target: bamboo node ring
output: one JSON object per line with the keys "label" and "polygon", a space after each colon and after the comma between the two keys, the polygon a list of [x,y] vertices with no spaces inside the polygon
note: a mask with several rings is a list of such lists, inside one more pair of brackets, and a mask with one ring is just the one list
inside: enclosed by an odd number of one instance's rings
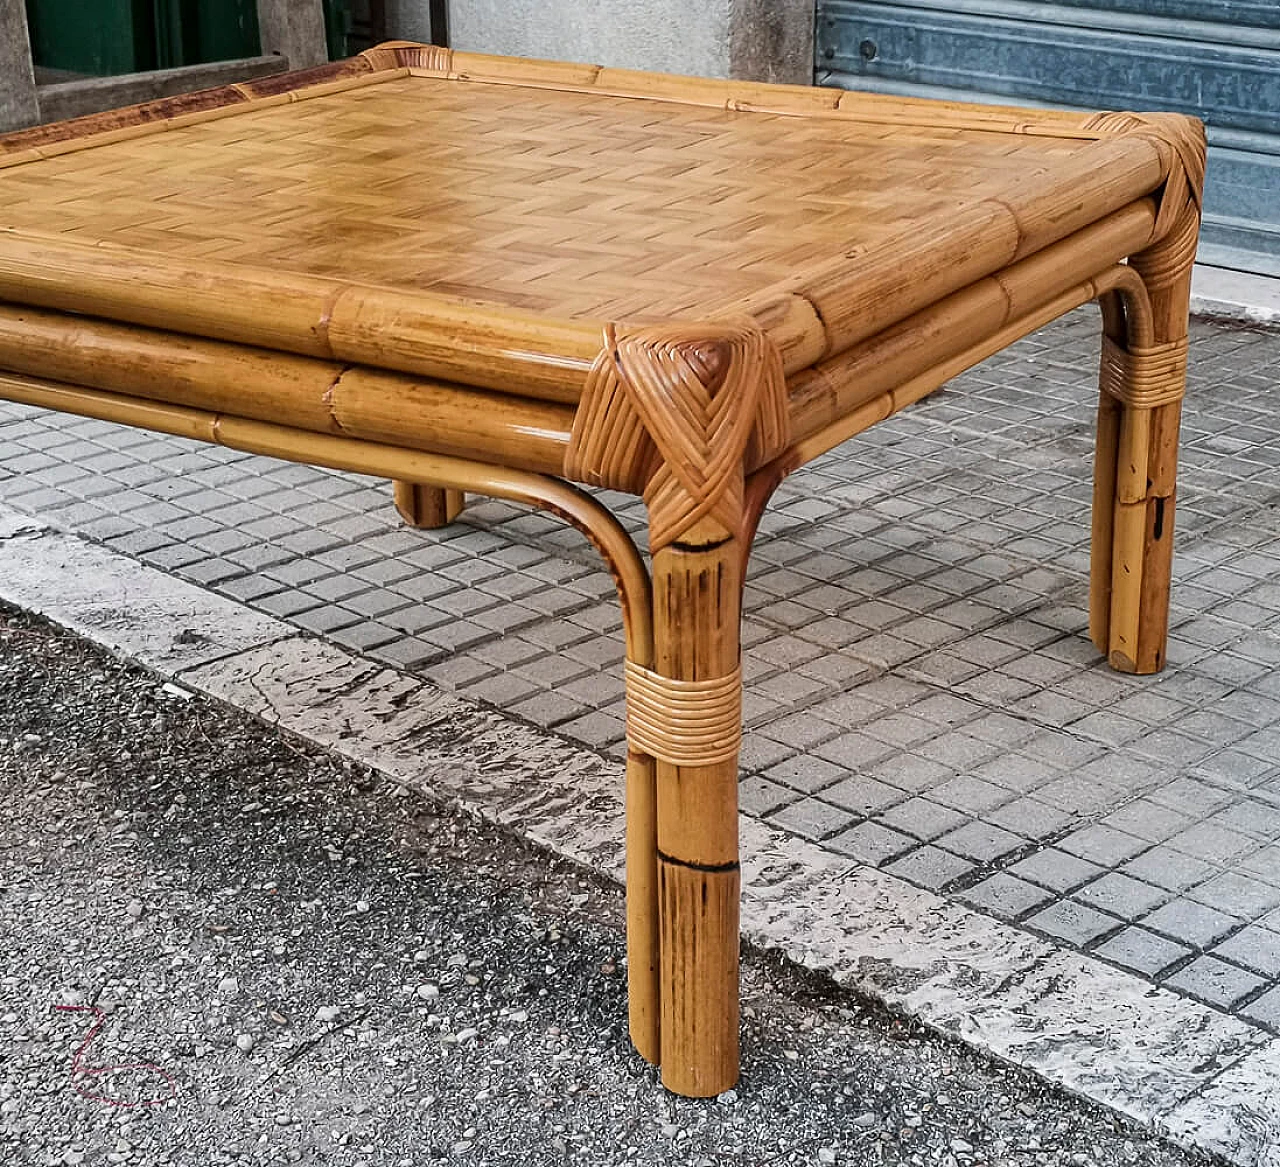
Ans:
{"label": "bamboo node ring", "polygon": [[743,502],[743,464],[759,465],[784,450],[790,433],[785,379],[780,352],[752,320],[704,324],[674,324],[635,328],[606,325],[603,348],[591,368],[574,422],[565,464],[566,475],[587,483],[642,494],[649,509],[651,552],[666,546],[703,518],[714,517],[728,530],[736,530]]}
{"label": "bamboo node ring", "polygon": [[696,681],[672,680],[627,658],[624,667],[627,733],[630,746],[674,766],[709,766],[736,759],[740,743],[742,707],[742,678],[740,666],[726,676]]}

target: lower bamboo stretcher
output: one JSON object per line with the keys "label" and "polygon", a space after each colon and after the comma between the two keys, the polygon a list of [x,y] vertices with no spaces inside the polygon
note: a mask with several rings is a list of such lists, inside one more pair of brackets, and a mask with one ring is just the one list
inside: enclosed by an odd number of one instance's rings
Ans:
{"label": "lower bamboo stretcher", "polygon": [[[738,902],[737,773],[742,694],[739,632],[742,583],[758,519],[781,478],[1061,314],[1096,298],[1104,316],[1092,522],[1090,636],[1116,669],[1150,673],[1164,665],[1180,403],[1185,379],[1189,275],[1198,230],[1204,135],[1186,117],[990,109],[475,56],[395,43],[321,70],[0,139],[0,200],[13,220],[0,227],[0,398],[390,480],[404,520],[427,530],[455,520],[469,491],[546,508],[582,530],[606,559],[618,587],[626,631],[628,970],[631,1038],[675,1092],[706,1097],[732,1087],[738,1076]],[[604,504],[574,482],[643,495],[650,515],[651,568]],[[427,122],[431,133],[406,151],[399,139]]]}

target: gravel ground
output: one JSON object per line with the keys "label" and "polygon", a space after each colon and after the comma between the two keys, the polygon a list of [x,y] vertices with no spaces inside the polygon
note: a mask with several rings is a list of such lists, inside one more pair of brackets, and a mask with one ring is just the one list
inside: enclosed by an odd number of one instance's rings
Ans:
{"label": "gravel ground", "polygon": [[1202,1162],[1036,1080],[871,1008],[830,984],[752,950],[744,956],[744,1082],[719,1100],[695,1101],[668,1096],[626,1042],[621,892],[497,830],[310,750],[239,714],[162,682],[26,615],[0,608],[0,1165],[132,1163],[517,1164],[1187,1164]]}

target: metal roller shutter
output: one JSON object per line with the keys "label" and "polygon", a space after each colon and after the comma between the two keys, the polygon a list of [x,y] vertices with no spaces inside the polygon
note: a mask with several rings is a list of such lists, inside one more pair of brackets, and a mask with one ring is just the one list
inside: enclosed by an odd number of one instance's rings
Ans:
{"label": "metal roller shutter", "polygon": [[819,83],[884,92],[967,100],[1117,109],[1173,109],[1201,116],[1208,126],[1210,157],[1200,260],[1221,266],[1280,277],[1280,0],[1069,0],[1054,5],[1014,0],[903,0],[895,3],[819,0],[817,12],[817,76]]}

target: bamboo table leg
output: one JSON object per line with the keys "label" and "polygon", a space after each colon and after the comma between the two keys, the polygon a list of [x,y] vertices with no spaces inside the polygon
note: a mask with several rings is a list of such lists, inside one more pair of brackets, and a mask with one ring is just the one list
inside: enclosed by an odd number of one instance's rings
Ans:
{"label": "bamboo table leg", "polygon": [[[788,421],[785,379],[780,352],[751,321],[622,329],[609,324],[583,393],[566,459],[567,476],[643,494],[648,508],[652,567],[653,663],[628,658],[626,665],[629,800],[647,817],[628,824],[629,917],[633,1037],[643,1054],[656,1036],[663,1083],[672,1091],[691,1096],[713,1096],[733,1086],[738,1075],[739,858],[737,824],[737,764],[741,734],[740,612],[746,521],[744,468],[749,450],[761,462],[777,456],[787,445]],[[656,940],[658,970],[656,1035],[649,975]],[[656,931],[652,917],[656,876]]]}
{"label": "bamboo table leg", "polygon": [[737,767],[740,726],[739,615],[742,555],[737,540],[710,520],[657,553],[654,559],[655,657],[657,672],[674,680],[707,685],[707,723],[718,717],[715,704],[730,684],[738,689],[723,704],[734,709],[733,725],[727,717],[711,739],[718,761],[683,765],[660,759],[657,764],[657,839],[659,895],[661,1068],[664,1085],[680,1094],[705,1097],[730,1089],[738,1077],[738,1034],[739,870],[737,816]]}
{"label": "bamboo table leg", "polygon": [[394,481],[394,501],[397,510],[407,524],[422,529],[438,529],[449,525],[462,511],[465,505],[465,495],[461,491],[427,484],[399,481]]}
{"label": "bamboo table leg", "polygon": [[1153,674],[1164,666],[1167,635],[1180,412],[1185,383],[1192,252],[1174,236],[1131,260],[1146,289],[1146,296],[1126,299],[1123,314],[1110,309],[1102,366],[1095,472],[1091,625],[1094,642],[1118,671]]}

